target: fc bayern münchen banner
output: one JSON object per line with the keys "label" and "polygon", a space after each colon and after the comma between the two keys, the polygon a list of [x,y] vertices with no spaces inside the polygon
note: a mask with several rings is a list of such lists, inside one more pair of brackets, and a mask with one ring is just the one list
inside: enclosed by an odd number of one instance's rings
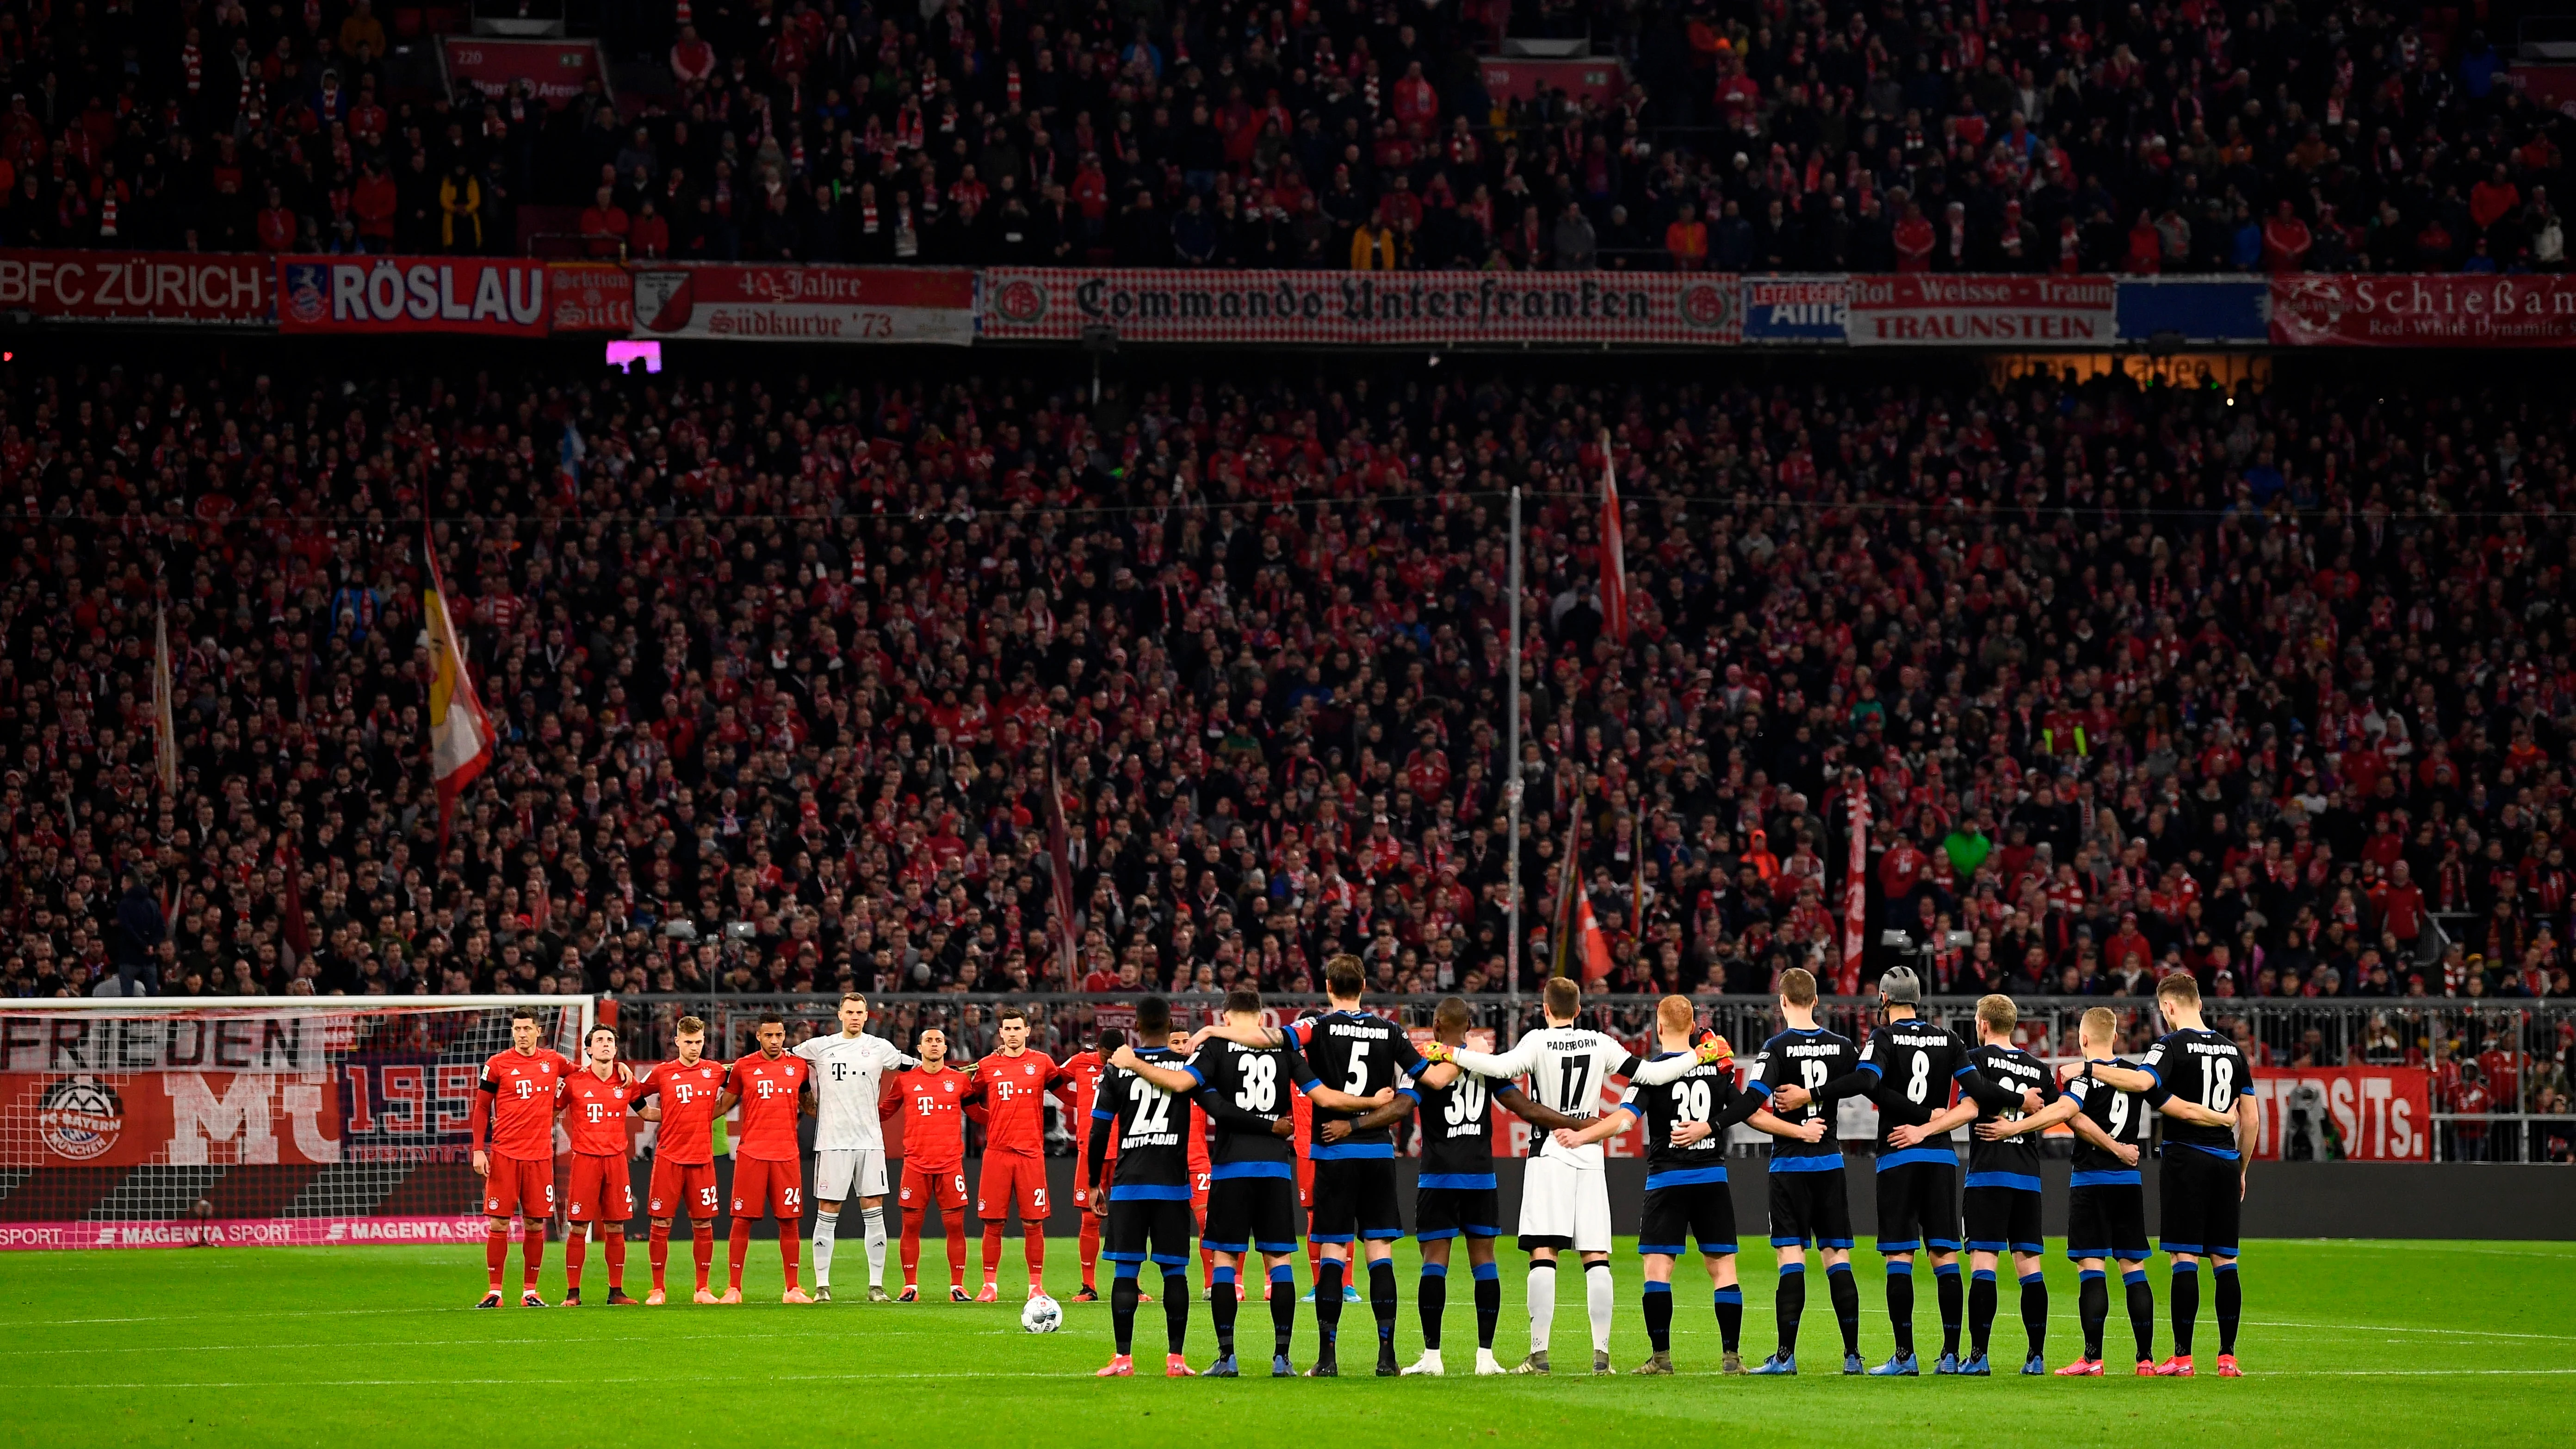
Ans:
{"label": "fc bayern m\u00fcnchen banner", "polygon": [[451,332],[538,338],[548,334],[547,263],[541,260],[459,257],[428,258],[336,256],[282,258],[278,261],[277,308],[280,330],[285,333],[400,334]]}
{"label": "fc bayern m\u00fcnchen banner", "polygon": [[1251,270],[994,268],[984,272],[979,335],[988,340],[1076,341],[1088,327],[1110,327],[1123,341],[1342,345],[1617,344],[1724,346],[1742,341],[1735,275],[1706,273],[1552,272],[1320,272]]}
{"label": "fc bayern m\u00fcnchen banner", "polygon": [[631,286],[634,336],[854,343],[915,343],[964,346],[974,341],[976,273],[966,269],[705,264],[638,267]]}
{"label": "fc bayern m\u00fcnchen banner", "polygon": [[2280,345],[2362,347],[2576,347],[2576,278],[2544,275],[2368,275],[2302,274],[2274,277],[2271,283],[2271,341]]}
{"label": "fc bayern m\u00fcnchen banner", "polygon": [[1909,273],[1849,278],[1848,342],[1854,346],[2109,346],[2117,341],[2117,282],[2111,277]]}

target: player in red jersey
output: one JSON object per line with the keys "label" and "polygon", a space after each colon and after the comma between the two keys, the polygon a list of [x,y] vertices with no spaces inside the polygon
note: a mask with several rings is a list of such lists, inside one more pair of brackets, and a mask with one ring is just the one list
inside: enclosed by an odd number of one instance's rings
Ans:
{"label": "player in red jersey", "polygon": [[513,1214],[521,1217],[523,1229],[523,1307],[545,1307],[537,1289],[547,1222],[555,1210],[553,1143],[554,1118],[572,1064],[558,1052],[541,1046],[542,1030],[535,1007],[516,1009],[511,1022],[512,1048],[487,1059],[469,1113],[472,1169],[485,1178],[484,1211],[488,1219],[486,1296],[475,1306],[489,1310],[503,1306],[502,1282]]}
{"label": "player in red jersey", "polygon": [[[1214,1287],[1214,1252],[1204,1245],[1206,1220],[1212,1184],[1212,1164],[1208,1137],[1209,1124],[1205,1113],[1195,1105],[1183,1105],[1182,1111],[1186,1118],[1184,1129],[1193,1210],[1201,1243],[1202,1275],[1202,1298],[1211,1297]],[[1188,1032],[1175,1029],[1169,1035],[1167,1045],[1185,1060],[1193,1050]],[[1238,1283],[1236,1291],[1239,1299],[1244,1291]]]}
{"label": "player in red jersey", "polygon": [[650,1097],[660,1101],[638,1115],[660,1124],[647,1205],[652,1286],[644,1303],[648,1306],[663,1304],[670,1232],[674,1218],[684,1213],[691,1219],[696,1277],[695,1302],[716,1303],[708,1285],[714,1252],[713,1224],[719,1204],[712,1145],[712,1126],[724,1087],[725,1067],[703,1058],[706,1025],[697,1017],[681,1017],[675,1027],[676,1060],[655,1065],[634,1083],[629,1104],[640,1106]]}
{"label": "player in red jersey", "polygon": [[[1071,1109],[1071,1120],[1087,1132],[1099,1083],[1106,1070],[1106,1058],[1125,1045],[1124,1032],[1111,1028],[1100,1031],[1098,1047],[1074,1054],[1064,1066],[1066,1083],[1059,1091]],[[1089,1195],[1076,1173],[1074,1203],[1079,1217],[1078,1242],[1081,1283],[1073,1302],[1098,1302],[1100,1298],[1095,1286],[1095,1272],[1101,1249],[1101,1218],[1090,1210]],[[1108,1157],[1114,1159],[1117,1139],[1112,1133],[1107,1146]]]}
{"label": "player in red jersey", "polygon": [[761,1016],[754,1034],[759,1050],[732,1063],[719,1113],[742,1103],[742,1130],[734,1155],[728,1262],[729,1286],[718,1302],[729,1304],[741,1302],[741,1285],[753,1224],[763,1216],[775,1216],[785,1285],[781,1303],[804,1304],[813,1300],[801,1290],[799,1253],[803,1200],[798,1118],[810,1096],[811,1062],[785,1052],[785,1028],[781,1014],[772,1011]]}
{"label": "player in red jersey", "polygon": [[562,1306],[581,1306],[580,1287],[589,1226],[597,1223],[609,1278],[608,1306],[632,1305],[635,1301],[624,1292],[625,1229],[635,1206],[629,1177],[628,1086],[621,1081],[615,1029],[595,1025],[587,1035],[586,1061],[565,1079],[563,1115],[572,1150],[571,1184],[565,1206],[567,1291]]}
{"label": "player in red jersey", "polygon": [[986,1126],[986,1145],[977,1189],[976,1215],[983,1225],[983,1286],[977,1302],[997,1302],[997,1276],[1006,1217],[1016,1208],[1023,1226],[1029,1298],[1043,1294],[1044,1234],[1050,1211],[1044,1153],[1045,1099],[1073,1079],[1048,1056],[1028,1048],[1029,1024],[1024,1009],[1008,1004],[997,1011],[998,1050],[980,1061],[968,1099],[968,1113]]}
{"label": "player in red jersey", "polygon": [[915,1051],[921,1066],[897,1075],[880,1099],[881,1117],[903,1116],[903,1168],[897,1196],[903,1217],[899,1256],[905,1282],[896,1302],[918,1302],[917,1282],[923,1212],[943,1213],[953,1302],[970,1301],[964,1283],[967,1252],[963,1226],[967,1197],[964,1173],[963,1100],[973,1084],[970,1075],[945,1067],[945,1032],[930,1027],[917,1034]]}

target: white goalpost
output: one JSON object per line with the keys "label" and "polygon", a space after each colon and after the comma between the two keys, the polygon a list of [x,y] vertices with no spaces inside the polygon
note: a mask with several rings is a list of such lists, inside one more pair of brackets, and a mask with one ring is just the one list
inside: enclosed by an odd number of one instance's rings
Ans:
{"label": "white goalpost", "polygon": [[471,1168],[468,1115],[484,1061],[510,1046],[513,1013],[534,1006],[548,1046],[576,1060],[597,1006],[590,996],[417,996],[413,997],[105,998],[0,1002],[0,1249],[481,1241],[480,1185]]}

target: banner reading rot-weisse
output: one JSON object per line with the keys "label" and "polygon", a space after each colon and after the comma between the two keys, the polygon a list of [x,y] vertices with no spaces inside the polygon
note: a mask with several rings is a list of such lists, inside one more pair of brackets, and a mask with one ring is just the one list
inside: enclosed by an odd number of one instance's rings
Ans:
{"label": "banner reading rot-weisse", "polygon": [[[2257,1156],[2280,1159],[2295,1135],[2305,1135],[2309,1161],[2328,1158],[2329,1127],[2343,1157],[2354,1160],[2429,1161],[2432,1137],[2430,1073],[2422,1068],[2394,1067],[2311,1068],[2268,1070],[2257,1078],[2252,1091],[2262,1110],[2263,1136]],[[2309,1115],[2304,1123],[2293,1120],[2302,1111]]]}
{"label": "banner reading rot-weisse", "polygon": [[849,343],[918,343],[964,346],[974,341],[976,273],[966,269],[710,264],[638,268],[632,279],[632,312],[636,336]]}
{"label": "banner reading rot-weisse", "polygon": [[996,268],[984,272],[979,333],[994,340],[1074,340],[1093,325],[1112,328],[1126,341],[1357,345],[1592,344],[1731,345],[1742,340],[1736,276],[1715,274],[1592,272],[1510,273],[1454,272],[1404,273]]}
{"label": "banner reading rot-weisse", "polygon": [[2107,346],[2117,340],[2117,283],[2109,277],[2059,276],[2009,276],[1915,273],[1848,278],[1847,341],[1852,346],[1918,345]]}
{"label": "banner reading rot-weisse", "polygon": [[2270,340],[2283,345],[2369,347],[2576,347],[2576,278],[2531,275],[2297,275],[2271,279]]}
{"label": "banner reading rot-weisse", "polygon": [[406,334],[448,332],[521,337],[548,335],[547,263],[540,260],[459,257],[425,258],[352,256],[283,258],[278,261],[278,321],[283,333]]}

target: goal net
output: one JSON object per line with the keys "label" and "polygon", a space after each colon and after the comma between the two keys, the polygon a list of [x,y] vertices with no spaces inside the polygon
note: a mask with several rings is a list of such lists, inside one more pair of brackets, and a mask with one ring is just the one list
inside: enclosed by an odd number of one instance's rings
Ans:
{"label": "goal net", "polygon": [[470,1165],[469,1111],[484,1061],[510,1046],[513,1011],[535,1005],[546,1046],[575,1059],[594,1008],[586,997],[244,998],[218,1007],[141,998],[0,1004],[0,1248],[42,1248],[480,1241],[480,1184]]}

